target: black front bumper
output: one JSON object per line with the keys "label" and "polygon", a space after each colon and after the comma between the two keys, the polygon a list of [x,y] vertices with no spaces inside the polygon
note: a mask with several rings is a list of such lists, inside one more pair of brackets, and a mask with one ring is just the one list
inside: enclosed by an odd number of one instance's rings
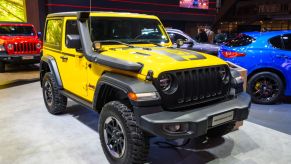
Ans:
{"label": "black front bumper", "polygon": [[[6,63],[21,63],[25,64],[25,63],[29,64],[38,63],[40,62],[41,55],[39,54],[18,54],[12,55],[14,54],[9,55],[5,54],[0,54],[0,61]],[[28,57],[31,57],[31,59],[24,59]]]}
{"label": "black front bumper", "polygon": [[[222,114],[233,111],[233,119],[227,122],[221,123],[223,124],[227,123],[231,121],[241,121],[247,119],[251,102],[251,99],[249,95],[245,93],[241,93],[235,98],[230,100],[207,106],[196,108],[191,110],[174,112],[170,111],[164,111],[159,107],[147,107],[139,108],[134,111],[141,110],[137,112],[138,117],[137,119],[140,127],[144,130],[152,134],[163,137],[168,139],[189,138],[194,138],[206,134],[208,130],[215,127],[211,125],[213,117]],[[175,134],[166,132],[163,128],[164,125],[174,124],[176,123],[183,123],[188,124],[189,130],[184,133]],[[149,112],[150,114],[145,114]]]}

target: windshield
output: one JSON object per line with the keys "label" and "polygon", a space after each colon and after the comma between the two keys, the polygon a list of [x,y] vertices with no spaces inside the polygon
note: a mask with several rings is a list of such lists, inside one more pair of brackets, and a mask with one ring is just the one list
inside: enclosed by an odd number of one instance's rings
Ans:
{"label": "windshield", "polygon": [[159,21],[152,19],[125,18],[97,17],[91,17],[89,24],[91,36],[91,40],[93,41],[111,40],[115,40],[120,41],[126,43],[153,43],[160,44],[169,42],[168,38]]}
{"label": "windshield", "polygon": [[34,36],[35,34],[33,28],[30,26],[0,26],[0,36],[6,36],[4,35],[13,36]]}

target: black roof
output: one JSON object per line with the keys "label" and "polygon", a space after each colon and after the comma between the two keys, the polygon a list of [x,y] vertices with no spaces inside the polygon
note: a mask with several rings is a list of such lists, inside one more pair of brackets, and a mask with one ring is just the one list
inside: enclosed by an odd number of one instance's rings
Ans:
{"label": "black roof", "polygon": [[[77,15],[79,12],[83,12],[98,13],[126,13],[126,14],[131,12],[121,12],[105,11],[74,11],[72,12],[64,12],[52,13],[47,15],[48,18],[53,17],[68,17],[72,16],[73,17],[77,17]],[[148,14],[133,13],[130,14],[146,15]]]}
{"label": "black roof", "polygon": [[77,10],[76,12],[63,12],[48,14],[47,17],[58,17],[73,16],[77,16],[77,12],[78,14]]}

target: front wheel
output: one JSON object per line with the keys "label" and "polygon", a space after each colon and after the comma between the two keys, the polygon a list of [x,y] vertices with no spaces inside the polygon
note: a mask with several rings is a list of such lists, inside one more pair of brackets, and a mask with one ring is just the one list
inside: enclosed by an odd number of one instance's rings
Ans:
{"label": "front wheel", "polygon": [[109,162],[113,164],[124,164],[141,163],[145,163],[147,158],[149,145],[149,141],[147,136],[143,132],[137,125],[134,114],[127,106],[120,102],[116,101],[113,101],[106,104],[103,108],[101,112],[99,123],[99,132],[101,144],[104,152]]}
{"label": "front wheel", "polygon": [[270,72],[260,72],[251,77],[249,81],[248,82],[248,87],[247,92],[251,95],[253,103],[264,104],[273,104],[277,102],[281,97],[283,92],[283,83],[281,79],[277,74]]}
{"label": "front wheel", "polygon": [[55,79],[51,72],[49,72],[45,74],[43,79],[42,82],[43,96],[46,107],[49,113],[54,114],[54,115],[64,113],[66,110],[67,102],[67,98],[60,93]]}
{"label": "front wheel", "polygon": [[0,61],[0,73],[4,73],[5,71],[5,63]]}

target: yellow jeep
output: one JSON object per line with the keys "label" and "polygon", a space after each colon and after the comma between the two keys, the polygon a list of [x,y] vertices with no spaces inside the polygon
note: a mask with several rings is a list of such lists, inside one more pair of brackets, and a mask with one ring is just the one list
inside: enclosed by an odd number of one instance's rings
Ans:
{"label": "yellow jeep", "polygon": [[167,139],[196,138],[201,136],[214,137],[219,137],[231,131],[237,121],[247,120],[250,104],[250,97],[243,90],[243,80],[237,71],[233,70],[222,60],[213,56],[198,52],[174,48],[160,20],[155,16],[142,14],[106,12],[66,12],[47,15],[44,37],[44,46],[40,69],[41,83],[45,105],[51,114],[59,114],[66,111],[67,99],[69,98],[86,107],[100,113],[99,124],[99,136],[105,154],[110,163],[142,163],[146,162],[149,146],[149,136],[160,136]]}

